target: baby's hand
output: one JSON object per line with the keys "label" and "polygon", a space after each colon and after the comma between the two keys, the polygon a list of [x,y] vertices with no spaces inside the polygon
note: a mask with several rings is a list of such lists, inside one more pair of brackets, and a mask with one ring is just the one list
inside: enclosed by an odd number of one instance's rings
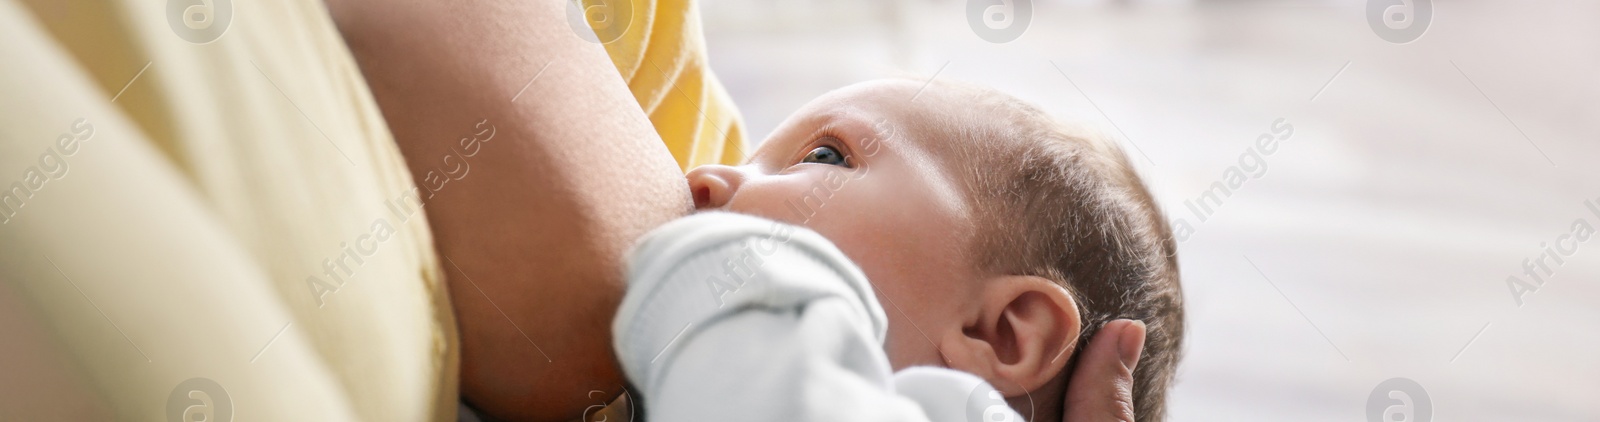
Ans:
{"label": "baby's hand", "polygon": [[1143,322],[1123,319],[1109,322],[1094,337],[1077,364],[1067,389],[1064,422],[1134,422],[1134,407],[1132,399],[1133,373],[1142,352],[1146,329]]}

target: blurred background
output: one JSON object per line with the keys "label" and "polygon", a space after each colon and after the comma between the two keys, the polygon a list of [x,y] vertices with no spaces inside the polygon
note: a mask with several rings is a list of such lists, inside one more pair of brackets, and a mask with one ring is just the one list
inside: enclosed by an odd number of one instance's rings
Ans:
{"label": "blurred background", "polygon": [[[1172,221],[1194,228],[1179,246],[1188,317],[1185,355],[1169,398],[1172,420],[1362,420],[1402,402],[1388,398],[1392,389],[1411,399],[1413,420],[1600,420],[1600,256],[1583,227],[1600,227],[1600,75],[1600,3],[1589,1],[1391,1],[1168,1],[1013,0],[1011,21],[974,29],[967,1],[810,1],[702,0],[711,63],[744,114],[751,139],[762,139],[789,113],[816,96],[851,83],[905,73],[985,84],[1041,105],[1059,119],[1089,125],[1123,142]],[[1277,122],[1294,130],[1272,153],[1240,161]],[[1199,201],[1232,167],[1247,175],[1228,192]],[[1535,268],[1541,282],[1525,274],[1525,262]]]}

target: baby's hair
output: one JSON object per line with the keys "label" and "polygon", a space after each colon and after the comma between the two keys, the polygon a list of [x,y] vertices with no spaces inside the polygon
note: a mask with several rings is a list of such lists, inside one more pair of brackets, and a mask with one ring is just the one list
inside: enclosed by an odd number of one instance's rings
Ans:
{"label": "baby's hair", "polygon": [[[1096,133],[1060,124],[1041,110],[1017,98],[988,89],[941,81],[935,85],[955,94],[970,111],[962,122],[940,122],[957,135],[953,165],[966,187],[979,232],[974,248],[979,268],[991,274],[1029,275],[1047,278],[1064,287],[1078,303],[1082,319],[1081,335],[1074,350],[1083,351],[1094,334],[1107,322],[1122,318],[1142,320],[1148,327],[1145,348],[1134,374],[1133,398],[1136,421],[1159,421],[1165,418],[1165,396],[1178,363],[1183,332],[1183,309],[1174,238],[1163,214],[1118,144]],[[1076,352],[1056,380],[1067,380],[1078,356]],[[999,121],[972,121],[998,117]]]}

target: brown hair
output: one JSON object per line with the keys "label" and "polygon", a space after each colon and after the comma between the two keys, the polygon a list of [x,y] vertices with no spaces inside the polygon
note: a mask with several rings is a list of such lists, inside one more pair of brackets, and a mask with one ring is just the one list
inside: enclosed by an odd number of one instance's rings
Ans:
{"label": "brown hair", "polygon": [[[1097,330],[1109,321],[1124,318],[1142,320],[1148,328],[1144,352],[1134,373],[1133,399],[1137,421],[1159,421],[1165,418],[1165,396],[1178,364],[1183,330],[1183,311],[1174,237],[1165,217],[1122,150],[1114,141],[1060,124],[1034,106],[996,91],[941,81],[940,86],[954,90],[970,112],[962,122],[944,122],[957,137],[954,142],[959,162],[952,162],[966,187],[979,232],[974,246],[980,269],[994,274],[1031,275],[1051,279],[1065,288],[1079,304],[1083,323],[1076,350],[1083,350]],[[1077,354],[1057,378],[1059,382],[1069,379]]]}

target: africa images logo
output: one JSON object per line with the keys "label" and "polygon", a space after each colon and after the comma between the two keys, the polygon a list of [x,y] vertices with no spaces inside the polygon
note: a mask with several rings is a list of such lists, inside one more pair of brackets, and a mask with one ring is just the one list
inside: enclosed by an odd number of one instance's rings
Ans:
{"label": "africa images logo", "polygon": [[621,38],[631,27],[634,15],[632,0],[567,0],[567,19],[570,27],[579,38],[592,43],[609,44]]}
{"label": "africa images logo", "polygon": [[1368,422],[1430,422],[1432,415],[1431,401],[1425,389],[1418,383],[1410,379],[1397,377],[1380,382],[1369,395],[1366,407],[1366,418]]}
{"label": "africa images logo", "polygon": [[233,410],[230,396],[220,384],[208,378],[191,378],[178,384],[169,395],[166,406],[167,420],[173,422],[228,422],[232,420]]}
{"label": "africa images logo", "polygon": [[232,13],[231,0],[168,0],[166,14],[169,25],[175,34],[187,41],[197,44],[205,44],[216,40],[224,34],[231,23]]}
{"label": "africa images logo", "polygon": [[[970,391],[965,404],[966,414],[965,422],[1031,422],[1031,418],[1027,421],[1021,420],[1019,414],[1011,408],[1005,397],[997,390],[986,383],[976,383]],[[1031,407],[1032,401],[1031,394],[1028,398]]]}
{"label": "africa images logo", "polygon": [[1030,0],[968,0],[966,14],[969,25],[974,33],[981,38],[992,43],[1006,43],[1019,38],[1028,27],[1031,21],[1032,9]]}
{"label": "africa images logo", "polygon": [[1368,0],[1366,14],[1369,25],[1376,35],[1390,43],[1403,44],[1414,41],[1422,36],[1431,24],[1432,13],[1431,0]]}

